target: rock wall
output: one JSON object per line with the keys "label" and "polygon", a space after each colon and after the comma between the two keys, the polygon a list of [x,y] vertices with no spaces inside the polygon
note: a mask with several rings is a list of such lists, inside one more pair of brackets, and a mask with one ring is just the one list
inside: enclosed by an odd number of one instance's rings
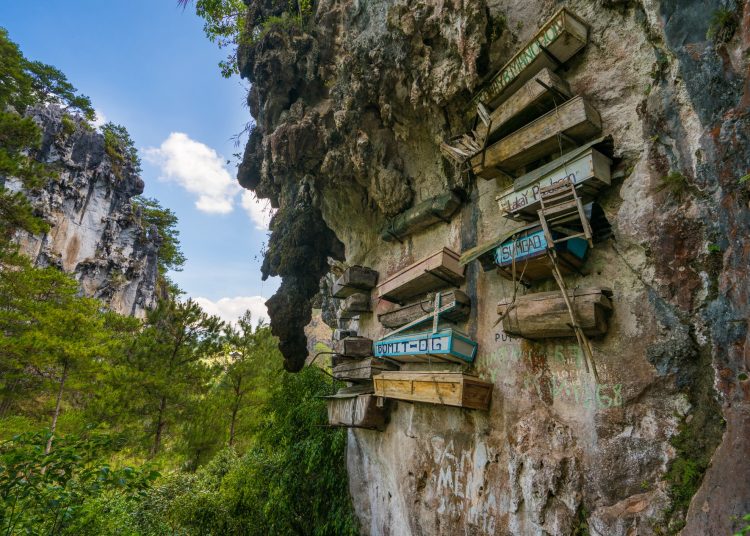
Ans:
{"label": "rock wall", "polygon": [[[750,189],[750,131],[747,52],[750,41],[750,6],[711,0],[572,1],[564,3],[591,25],[588,46],[559,73],[601,113],[605,134],[612,135],[616,159],[613,184],[598,197],[613,236],[592,249],[584,276],[569,276],[568,285],[612,287],[614,307],[609,334],[592,342],[599,378],[595,384],[585,372],[575,338],[536,343],[507,336],[497,324],[496,303],[514,293],[512,283],[471,263],[464,289],[475,307],[465,329],[480,346],[472,371],[495,384],[489,412],[398,402],[385,432],[349,430],[348,461],[352,496],[365,534],[580,534],[586,527],[591,535],[682,534],[729,534],[750,509],[750,397],[748,328]],[[294,282],[321,278],[326,256],[371,267],[385,277],[443,246],[461,252],[516,226],[501,217],[495,199],[502,185],[462,175],[439,154],[439,142],[465,130],[464,114],[473,91],[509,59],[562,4],[548,0],[428,1],[320,0],[308,28],[267,26],[255,41],[240,48],[241,72],[253,83],[248,100],[256,122],[239,175],[239,181],[280,208],[273,222],[268,273],[281,274],[285,282],[273,300],[309,308],[316,290]],[[451,190],[465,201],[457,216],[401,241],[383,242],[378,235],[386,220],[422,200]],[[307,313],[296,313],[292,322],[271,306],[272,327],[284,342],[298,337]],[[359,317],[359,334],[375,339],[385,334],[376,317],[391,305],[375,301],[373,314]],[[273,2],[249,8],[250,33],[266,17],[283,12]],[[306,353],[291,344],[283,348],[288,368],[297,369]],[[284,241],[303,209],[311,223]],[[728,14],[721,26],[709,32],[713,14]],[[556,289],[552,280],[534,285],[533,292]]]}
{"label": "rock wall", "polygon": [[[26,192],[36,213],[50,225],[50,231],[40,236],[23,232],[16,236],[22,251],[38,266],[55,266],[76,276],[85,295],[102,299],[114,310],[122,314],[143,316],[147,308],[154,304],[156,293],[158,234],[155,228],[144,228],[137,210],[132,207],[131,198],[143,192],[144,183],[129,162],[113,162],[105,150],[104,136],[79,119],[69,118],[63,121],[63,111],[55,106],[30,111],[43,133],[42,146],[35,155],[36,159],[51,166],[55,175],[42,189]],[[20,184],[9,180],[9,189],[20,188]]]}

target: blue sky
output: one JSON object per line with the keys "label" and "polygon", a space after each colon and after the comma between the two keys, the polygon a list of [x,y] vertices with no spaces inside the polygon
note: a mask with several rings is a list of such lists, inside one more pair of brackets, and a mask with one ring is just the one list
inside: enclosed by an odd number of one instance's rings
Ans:
{"label": "blue sky", "polygon": [[222,79],[217,64],[226,55],[203,35],[202,22],[191,9],[178,9],[176,0],[0,0],[0,22],[28,58],[51,64],[62,70],[76,87],[91,98],[95,108],[108,120],[126,126],[142,155],[145,192],[176,212],[180,221],[181,242],[188,261],[183,271],[172,276],[190,297],[198,298],[209,311],[228,317],[238,315],[248,306],[259,315],[264,311],[261,297],[268,298],[278,286],[278,281],[260,281],[261,245],[267,241],[267,231],[262,227],[268,211],[235,184],[236,159],[231,155],[242,151],[231,138],[243,130],[250,118],[245,102],[246,83],[238,78]]}

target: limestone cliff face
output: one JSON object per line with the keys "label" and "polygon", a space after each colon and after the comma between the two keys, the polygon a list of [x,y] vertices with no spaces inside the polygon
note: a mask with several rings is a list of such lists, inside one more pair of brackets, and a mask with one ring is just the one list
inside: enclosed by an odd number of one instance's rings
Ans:
{"label": "limestone cliff face", "polygon": [[[350,430],[348,460],[352,495],[365,533],[401,535],[454,534],[573,534],[585,524],[594,535],[670,534],[727,534],[737,527],[734,520],[750,511],[750,383],[749,298],[750,134],[747,51],[750,44],[750,6],[713,0],[571,1],[564,4],[590,24],[589,44],[561,73],[576,94],[585,95],[601,114],[605,133],[612,136],[616,160],[613,184],[597,198],[612,229],[612,238],[595,246],[587,263],[587,276],[570,276],[569,285],[612,287],[614,310],[609,334],[593,343],[600,381],[592,386],[582,369],[575,338],[536,343],[508,337],[496,324],[496,303],[514,293],[512,283],[469,264],[465,289],[475,307],[465,329],[480,346],[472,371],[495,384],[489,413],[420,404],[397,403],[385,432]],[[545,0],[364,1],[322,0],[316,3],[310,28],[271,28],[240,51],[242,72],[251,82],[250,111],[257,120],[239,175],[240,182],[277,206],[264,273],[282,275],[284,284],[269,304],[273,330],[280,336],[288,368],[297,369],[306,355],[302,333],[328,257],[371,267],[386,276],[443,246],[461,252],[514,227],[500,215],[495,199],[500,185],[460,174],[439,154],[439,142],[467,128],[463,118],[473,91],[494,74],[561,4]],[[464,200],[460,212],[450,220],[399,241],[383,242],[379,233],[386,220],[422,200],[452,190]],[[375,314],[359,317],[358,333],[375,339],[385,334]],[[713,13],[728,14],[720,43],[706,37]],[[250,7],[250,26],[282,10]],[[554,280],[535,285],[533,291],[554,290]],[[389,305],[375,302],[376,314]],[[662,187],[670,175],[674,188]]]}
{"label": "limestone cliff face", "polygon": [[131,198],[143,192],[144,183],[129,163],[113,162],[105,150],[104,136],[75,119],[64,124],[62,111],[54,106],[30,112],[43,132],[42,145],[35,157],[40,161],[52,165],[56,175],[44,188],[26,193],[33,204],[36,214],[50,224],[50,231],[40,237],[23,232],[17,237],[23,252],[39,266],[55,266],[76,276],[85,295],[102,299],[116,311],[124,314],[142,316],[155,301],[158,235],[155,229],[145,229],[136,210],[131,205]]}

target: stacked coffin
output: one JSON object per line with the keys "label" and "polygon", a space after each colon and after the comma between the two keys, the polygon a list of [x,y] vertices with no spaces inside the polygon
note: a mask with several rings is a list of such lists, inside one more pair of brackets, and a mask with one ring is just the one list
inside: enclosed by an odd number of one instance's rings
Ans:
{"label": "stacked coffin", "polygon": [[506,334],[533,339],[576,336],[585,344],[581,337],[601,336],[607,332],[607,319],[612,309],[610,289],[592,288],[568,290],[562,275],[580,272],[595,238],[604,235],[591,228],[595,208],[591,203],[600,191],[611,183],[611,140],[599,137],[602,129],[600,114],[584,97],[573,93],[568,83],[553,71],[584,47],[588,39],[588,27],[581,19],[563,7],[541,29],[472,100],[478,116],[470,133],[441,145],[444,153],[478,177],[502,180],[506,185],[496,198],[503,217],[521,223],[515,229],[465,252],[460,259],[462,266],[477,259],[485,271],[495,270],[504,277],[530,286],[539,281],[554,277],[561,291],[529,294],[501,301],[498,310]]}
{"label": "stacked coffin", "polygon": [[[393,330],[390,334],[374,343],[374,357],[385,362],[414,365],[427,365],[430,370],[434,366],[449,363],[467,366],[473,362],[477,349],[477,343],[451,325],[467,319],[471,308],[469,297],[457,288],[464,282],[464,268],[459,262],[459,255],[447,248],[443,248],[391,275],[379,285],[376,292],[378,297],[392,303],[395,307],[377,316],[384,326]],[[475,409],[488,409],[492,385],[461,372],[436,372],[432,370],[383,371],[373,377],[376,396],[406,401],[433,403]],[[474,392],[483,389],[481,395]],[[444,291],[444,287],[454,287]],[[432,329],[425,329],[428,324]]]}

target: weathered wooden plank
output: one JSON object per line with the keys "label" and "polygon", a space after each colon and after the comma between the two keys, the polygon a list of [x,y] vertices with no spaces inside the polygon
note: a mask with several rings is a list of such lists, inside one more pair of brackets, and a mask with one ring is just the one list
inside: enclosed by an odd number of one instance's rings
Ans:
{"label": "weathered wooden plank", "polygon": [[456,330],[444,329],[437,332],[425,332],[400,335],[375,341],[373,354],[377,357],[386,358],[399,362],[419,362],[446,361],[464,364],[473,362],[478,344]]}
{"label": "weathered wooden plank", "polygon": [[[498,303],[497,312],[501,315],[510,310],[503,320],[503,329],[506,334],[531,339],[537,339],[557,337],[574,337],[575,333],[570,326],[571,322],[570,316],[561,292],[557,291],[531,294],[517,297],[515,304],[511,304],[509,299]],[[587,336],[600,336],[605,334],[608,327],[607,320],[612,308],[611,299],[612,291],[603,287],[568,290],[568,295],[573,306],[579,323]]]}
{"label": "weathered wooden plank", "polygon": [[544,68],[554,69],[569,59],[586,45],[588,38],[588,26],[583,20],[565,8],[561,8],[541,28],[537,34],[504,65],[487,85],[475,95],[472,100],[470,113],[474,113],[479,102],[494,108],[510,96],[519,87]]}
{"label": "weathered wooden plank", "polygon": [[[378,319],[383,326],[390,329],[394,329],[398,328],[432,312],[434,308],[434,298],[431,296],[417,302],[404,306],[396,308],[388,312],[384,313],[378,315]],[[470,313],[471,307],[471,302],[468,296],[464,293],[458,290],[449,290],[441,293],[441,305],[455,303],[455,307],[451,310],[440,315],[440,317],[454,322],[459,322],[465,320]]]}
{"label": "weathered wooden plank", "polygon": [[454,193],[451,192],[430,198],[405,211],[388,223],[381,233],[381,238],[387,242],[399,240],[425,229],[439,222],[449,221],[461,204],[461,200]]}
{"label": "weathered wooden plank", "polygon": [[346,269],[342,275],[337,279],[332,288],[332,296],[336,298],[345,298],[355,293],[365,290],[370,290],[376,286],[378,278],[378,272],[369,268],[355,265]]}
{"label": "weathered wooden plank", "polygon": [[456,372],[384,372],[375,376],[374,381],[375,395],[400,400],[421,402],[485,410],[489,408],[492,391],[492,384],[481,380],[479,378]]}
{"label": "weathered wooden plank", "polygon": [[488,117],[489,127],[482,122],[478,124],[475,130],[479,139],[488,138],[493,141],[516,130],[572,97],[572,93],[568,84],[549,69],[544,68],[495,109]]}
{"label": "weathered wooden plank", "polygon": [[335,426],[384,430],[387,424],[388,408],[387,404],[378,405],[378,397],[370,394],[344,397],[331,397],[327,399],[328,421],[331,426]]}
{"label": "weathered wooden plank", "polygon": [[471,159],[472,168],[475,174],[484,178],[495,178],[504,174],[510,174],[525,166],[552,154],[572,148],[577,143],[582,143],[601,132],[601,119],[598,112],[579,95],[502,139]]}
{"label": "weathered wooden plank", "polygon": [[397,303],[401,303],[413,297],[450,285],[459,286],[464,280],[464,267],[458,263],[459,255],[447,248],[442,248],[429,256],[397,272],[389,277],[376,288],[378,297]]}
{"label": "weathered wooden plank", "polygon": [[[519,188],[515,185],[500,194],[496,198],[501,211],[508,217],[523,219],[529,221],[538,220],[537,212],[541,206],[540,201],[540,189],[567,179],[573,183],[585,203],[591,200],[597,191],[611,183],[611,160],[592,147],[582,152],[572,151],[570,156],[566,155],[549,164],[547,171],[538,175],[534,180]],[[523,182],[525,177],[520,177],[516,182]]]}
{"label": "weathered wooden plank", "polygon": [[343,355],[351,357],[365,357],[373,355],[373,342],[371,339],[364,337],[352,336],[336,342],[336,352]]}
{"label": "weathered wooden plank", "polygon": [[341,358],[333,368],[333,376],[337,379],[343,381],[359,382],[371,380],[373,375],[383,371],[396,370],[398,367],[390,362],[369,357],[367,358]]}
{"label": "weathered wooden plank", "polygon": [[369,294],[360,293],[356,293],[351,295],[346,299],[340,312],[339,318],[352,318],[362,313],[371,311],[371,302]]}

